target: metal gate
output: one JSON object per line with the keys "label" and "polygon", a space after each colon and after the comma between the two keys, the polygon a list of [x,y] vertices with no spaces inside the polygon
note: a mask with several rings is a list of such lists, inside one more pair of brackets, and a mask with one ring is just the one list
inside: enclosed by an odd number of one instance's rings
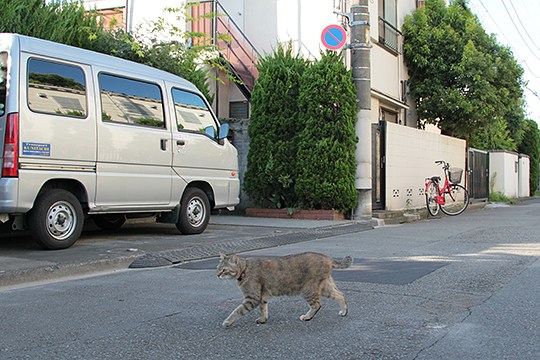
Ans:
{"label": "metal gate", "polygon": [[489,196],[489,152],[470,148],[468,150],[467,162],[468,186],[469,194],[471,198],[480,199],[487,199]]}
{"label": "metal gate", "polygon": [[372,209],[377,210],[385,210],[385,137],[385,121],[381,121],[377,124],[372,124]]}

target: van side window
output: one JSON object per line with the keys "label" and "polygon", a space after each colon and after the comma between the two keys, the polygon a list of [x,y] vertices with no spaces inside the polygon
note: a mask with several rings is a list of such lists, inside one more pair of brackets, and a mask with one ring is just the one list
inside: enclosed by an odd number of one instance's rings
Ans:
{"label": "van side window", "polygon": [[100,73],[99,76],[99,85],[101,96],[102,121],[122,123],[126,124],[161,128],[165,128],[162,94],[159,86],[151,83]]}
{"label": "van side window", "polygon": [[87,102],[85,77],[82,68],[76,66],[35,59],[28,60],[28,76],[27,83],[28,105],[31,111],[51,114],[64,115],[81,118],[85,118],[87,114]]}
{"label": "van side window", "polygon": [[202,97],[196,94],[178,89],[174,88],[173,87],[172,92],[175,108],[177,127],[179,131],[184,130],[200,132],[204,133],[206,128],[210,126],[214,127],[214,133],[217,133],[217,126],[211,112]]}
{"label": "van side window", "polygon": [[6,93],[7,85],[7,74],[8,52],[0,52],[0,116],[4,115],[5,111],[7,92]]}

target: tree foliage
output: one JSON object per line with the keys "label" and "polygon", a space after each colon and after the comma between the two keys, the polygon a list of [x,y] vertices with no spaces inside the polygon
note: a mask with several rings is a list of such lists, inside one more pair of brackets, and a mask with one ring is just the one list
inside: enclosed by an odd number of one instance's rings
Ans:
{"label": "tree foliage", "polygon": [[16,33],[40,38],[84,48],[91,48],[104,31],[103,27],[96,12],[87,11],[77,2],[52,2],[45,5],[43,0],[0,0],[0,9],[2,9],[2,20],[0,24],[0,32]]}
{"label": "tree foliage", "polygon": [[[201,62],[207,62],[214,66],[223,66],[215,57],[201,56],[214,49],[204,43],[199,46],[186,46],[187,40],[193,35],[188,32],[183,32],[177,29],[176,38],[183,41],[174,40],[147,41],[144,33],[130,34],[120,29],[105,29],[97,11],[87,10],[79,2],[55,1],[45,4],[43,0],[0,0],[0,7],[3,19],[0,23],[0,32],[16,33],[40,38],[87,49],[119,57],[161,69],[185,78],[195,84],[211,102],[212,97],[207,83],[208,77],[207,71],[200,66]],[[166,26],[161,19],[151,24],[151,33],[155,33]],[[178,12],[178,17],[187,16],[179,9],[169,9]]]}
{"label": "tree foliage", "polygon": [[529,155],[530,159],[530,177],[529,181],[531,196],[538,189],[539,181],[538,177],[539,177],[540,149],[540,131],[536,122],[532,120],[526,120],[525,122],[523,139],[519,145],[518,150],[521,153]]}
{"label": "tree foliage", "polygon": [[478,20],[466,6],[466,1],[454,1],[447,7],[444,0],[427,0],[425,7],[417,10],[406,18],[403,27],[405,60],[409,70],[411,94],[415,100],[419,117],[422,123],[436,124],[444,134],[471,140],[470,145],[479,148],[514,148],[522,136],[523,108],[523,70],[507,47],[498,44],[494,36],[487,35]]}
{"label": "tree foliage", "polygon": [[297,168],[297,178],[295,188],[299,201],[303,208],[328,209],[347,211],[356,207],[358,196],[355,187],[355,173],[356,169],[355,150],[357,139],[355,130],[356,112],[356,93],[351,74],[344,66],[342,56],[335,52],[326,51],[319,60],[305,70],[301,79],[300,88],[299,107],[301,111],[301,122],[304,126],[299,140],[296,164]]}
{"label": "tree foliage", "polygon": [[300,116],[298,105],[300,79],[306,67],[306,62],[298,56],[293,55],[291,50],[280,46],[275,49],[274,53],[260,59],[258,66],[259,76],[252,93],[251,102],[251,116],[248,131],[250,142],[247,167],[244,179],[244,188],[252,200],[259,204],[277,208],[294,207],[298,201],[295,193],[296,169],[296,158],[299,135],[302,128],[299,120]]}

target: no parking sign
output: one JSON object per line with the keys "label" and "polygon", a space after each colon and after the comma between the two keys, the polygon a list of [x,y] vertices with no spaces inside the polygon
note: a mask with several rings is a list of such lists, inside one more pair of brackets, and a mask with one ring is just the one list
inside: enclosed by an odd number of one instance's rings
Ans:
{"label": "no parking sign", "polygon": [[339,50],[346,43],[347,37],[345,30],[339,25],[330,25],[325,27],[321,35],[321,41],[325,47],[331,50]]}

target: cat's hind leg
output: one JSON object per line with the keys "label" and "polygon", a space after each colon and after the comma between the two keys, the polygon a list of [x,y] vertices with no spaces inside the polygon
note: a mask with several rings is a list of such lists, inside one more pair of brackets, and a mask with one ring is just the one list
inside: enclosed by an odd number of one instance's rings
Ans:
{"label": "cat's hind leg", "polygon": [[321,306],[320,301],[320,294],[318,293],[311,293],[313,294],[308,294],[304,295],[305,300],[307,301],[310,307],[307,313],[305,314],[300,316],[300,320],[307,321],[311,320],[319,310]]}
{"label": "cat's hind leg", "polygon": [[338,301],[340,306],[340,310],[338,314],[341,316],[346,316],[348,312],[348,307],[343,294],[337,287],[332,278],[328,278],[330,279],[325,280],[323,284],[322,291],[322,295],[331,299]]}

